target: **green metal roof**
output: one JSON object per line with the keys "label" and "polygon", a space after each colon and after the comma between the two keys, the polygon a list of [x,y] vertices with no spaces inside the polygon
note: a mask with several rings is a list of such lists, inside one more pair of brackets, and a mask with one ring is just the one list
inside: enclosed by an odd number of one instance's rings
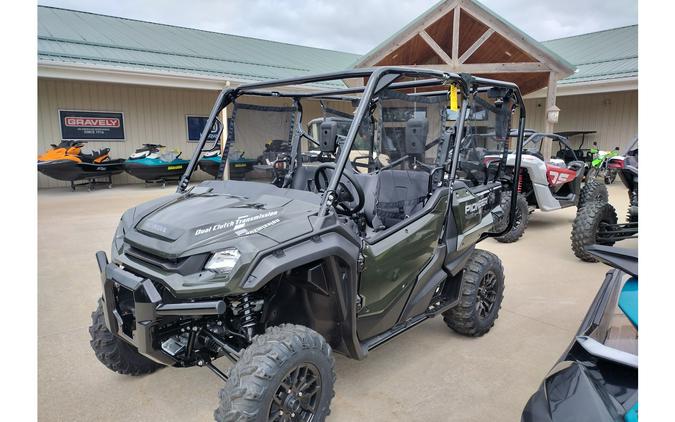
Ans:
{"label": "green metal roof", "polygon": [[[44,6],[38,6],[38,58],[41,63],[82,64],[118,67],[127,70],[149,70],[210,76],[239,81],[257,81],[291,77],[347,69],[365,57],[355,54],[239,36]],[[563,38],[539,43],[491,11],[493,15],[522,35],[527,42],[533,43],[561,62],[577,68],[577,72],[558,83],[565,84],[638,76],[637,25]],[[413,26],[436,8],[437,4],[391,37]],[[474,4],[489,11],[484,5],[474,1]],[[337,81],[330,85],[342,85]]]}
{"label": "green metal roof", "polygon": [[627,26],[542,42],[546,47],[564,57],[579,69],[573,74],[557,83],[566,84],[634,77],[638,77],[638,25]]}
{"label": "green metal roof", "polygon": [[354,54],[180,27],[38,5],[38,57],[41,62],[71,63],[112,66],[136,70],[154,70],[207,75],[237,80],[256,81],[291,77],[345,69],[359,56]]}

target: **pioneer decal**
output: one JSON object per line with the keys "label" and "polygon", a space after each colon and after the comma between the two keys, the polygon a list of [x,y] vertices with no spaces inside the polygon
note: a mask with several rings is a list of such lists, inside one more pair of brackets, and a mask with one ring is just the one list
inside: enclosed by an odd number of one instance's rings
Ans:
{"label": "pioneer decal", "polygon": [[125,139],[123,113],[115,112],[82,111],[70,110],[60,110],[59,113],[62,139],[75,140],[121,140]]}
{"label": "pioneer decal", "polygon": [[[198,236],[214,233],[223,230],[232,229],[238,232],[262,220],[268,219],[278,215],[278,211],[269,211],[267,212],[258,214],[250,216],[250,215],[241,216],[236,219],[210,225],[196,229],[193,235]],[[259,231],[266,227],[261,227],[263,228],[258,227],[255,232]]]}
{"label": "pioneer decal", "polygon": [[481,210],[488,202],[488,197],[486,196],[473,203],[466,205],[465,206],[465,214],[470,214],[475,213]]}

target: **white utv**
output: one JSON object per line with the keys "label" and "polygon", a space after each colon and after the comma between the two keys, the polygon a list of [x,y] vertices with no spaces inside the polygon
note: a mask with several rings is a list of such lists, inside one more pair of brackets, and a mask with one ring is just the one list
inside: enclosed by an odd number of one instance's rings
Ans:
{"label": "white utv", "polygon": [[[496,237],[499,242],[510,243],[517,241],[523,234],[527,226],[529,215],[537,209],[546,212],[554,211],[573,206],[580,208],[589,201],[608,202],[608,193],[606,187],[598,180],[589,180],[582,186],[585,170],[585,163],[579,159],[566,138],[558,134],[544,133],[526,130],[527,139],[523,143],[522,158],[518,178],[515,220],[510,231],[502,236]],[[551,138],[553,155],[547,163],[542,152],[544,138]],[[507,170],[513,171],[517,155],[512,151],[507,158]],[[502,197],[502,205],[507,212],[511,203],[510,197],[511,193],[507,192]],[[487,154],[484,160],[486,166],[490,165],[491,157],[498,159],[498,155]]]}

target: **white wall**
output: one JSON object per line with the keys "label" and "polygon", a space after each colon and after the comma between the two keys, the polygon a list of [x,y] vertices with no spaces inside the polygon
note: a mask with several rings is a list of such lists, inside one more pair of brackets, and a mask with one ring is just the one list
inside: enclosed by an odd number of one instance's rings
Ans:
{"label": "white wall", "polygon": [[[600,149],[609,150],[617,146],[623,151],[638,133],[638,91],[625,91],[621,92],[566,96],[557,97],[557,106],[561,109],[560,113],[559,122],[555,127],[554,131],[590,130],[597,131],[596,135],[587,135],[584,148],[591,146],[593,141],[597,141]],[[545,122],[545,98],[540,99],[526,99],[525,103],[527,114],[526,127],[543,131]],[[577,147],[581,137],[572,137],[573,146]]]}

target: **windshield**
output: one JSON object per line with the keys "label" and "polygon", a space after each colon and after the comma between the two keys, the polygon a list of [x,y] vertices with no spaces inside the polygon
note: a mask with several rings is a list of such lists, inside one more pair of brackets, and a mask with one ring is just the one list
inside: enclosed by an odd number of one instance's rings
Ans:
{"label": "windshield", "polygon": [[489,90],[476,93],[468,99],[470,106],[468,110],[464,127],[462,140],[460,144],[459,157],[455,177],[464,181],[472,186],[484,185],[495,182],[504,176],[507,157],[510,150],[511,139],[509,135],[514,104],[508,93]]}
{"label": "windshield", "polygon": [[[359,126],[352,147],[347,154],[351,167],[360,173],[371,173],[390,168],[419,168],[437,163],[437,150],[444,124],[443,117],[447,103],[447,91],[433,95],[425,95],[405,92],[401,90],[386,89],[377,95],[369,112]],[[336,121],[337,125],[336,135],[340,144],[347,133],[352,120],[327,117],[320,122],[316,122],[316,126],[324,122]]]}
{"label": "windshield", "polygon": [[441,158],[437,157],[438,145],[445,126],[445,114],[448,102],[448,91],[435,94],[424,94],[406,93],[394,90],[387,90],[380,96],[379,107],[379,138],[378,153],[390,161],[400,159],[407,156],[416,162],[432,165],[439,165]]}
{"label": "windshield", "polygon": [[[300,99],[296,102],[291,99],[280,99],[275,106],[253,104],[254,97],[242,96],[235,101],[229,124],[229,144],[249,157],[258,157],[259,165],[272,167],[271,178],[276,180],[276,184],[283,185],[281,179],[292,167],[309,167],[328,162],[335,162],[342,149],[353,120],[353,115],[359,101],[352,98],[324,100]],[[386,89],[377,95],[369,112],[359,126],[351,149],[347,152],[352,168],[361,173],[372,173],[388,166],[421,170],[440,163],[438,147],[446,121],[445,117],[448,101],[448,91],[442,91],[433,95],[409,93],[399,90]],[[292,159],[293,155],[299,157],[296,164]],[[288,188],[299,185],[292,182]],[[256,180],[269,181],[269,177]]]}
{"label": "windshield", "polygon": [[253,103],[253,99],[244,97],[235,102],[229,122],[229,129],[228,140],[231,145],[248,157],[263,157],[258,161],[272,160],[276,159],[276,154],[290,151],[291,136],[294,116],[297,110],[293,102],[287,99],[275,101],[276,105],[261,105]]}
{"label": "windshield", "polygon": [[637,321],[631,322],[626,313],[627,309],[622,301],[627,300],[633,289],[637,292],[637,277],[632,277],[625,273],[621,273],[621,278],[609,301],[607,303],[607,308],[605,309],[599,322],[591,327],[591,329],[584,334],[609,347],[633,354],[638,356],[638,336]]}

